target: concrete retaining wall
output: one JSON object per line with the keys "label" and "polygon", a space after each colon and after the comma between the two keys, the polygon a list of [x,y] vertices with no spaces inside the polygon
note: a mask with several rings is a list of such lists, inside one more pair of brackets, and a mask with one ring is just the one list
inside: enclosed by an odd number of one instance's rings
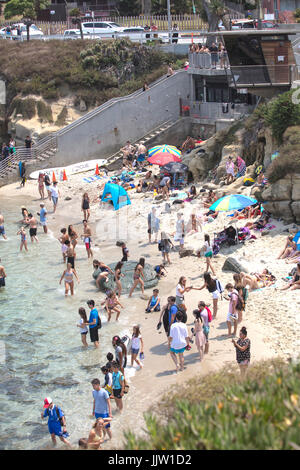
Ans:
{"label": "concrete retaining wall", "polygon": [[137,96],[122,98],[105,109],[76,126],[68,125],[64,132],[58,135],[58,151],[53,162],[57,167],[95,158],[104,158],[119,150],[128,140],[135,141],[148,133],[154,128],[171,119],[178,119],[180,110],[179,99],[189,99],[189,78],[187,73],[180,72],[155,85],[149,90]]}

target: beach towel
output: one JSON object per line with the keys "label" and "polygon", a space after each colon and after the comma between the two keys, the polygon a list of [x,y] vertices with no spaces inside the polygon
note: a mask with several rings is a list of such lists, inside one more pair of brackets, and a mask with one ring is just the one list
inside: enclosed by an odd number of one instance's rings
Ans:
{"label": "beach towel", "polygon": [[98,180],[102,178],[98,175],[96,175],[92,176],[83,178],[83,181],[87,183],[91,183],[97,180]]}

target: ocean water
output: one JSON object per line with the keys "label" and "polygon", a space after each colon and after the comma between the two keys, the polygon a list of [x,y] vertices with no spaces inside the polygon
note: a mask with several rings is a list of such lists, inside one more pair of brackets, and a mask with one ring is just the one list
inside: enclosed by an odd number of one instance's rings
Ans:
{"label": "ocean water", "polygon": [[93,297],[98,308],[104,295],[97,291],[92,276],[92,260],[88,261],[84,246],[78,246],[76,267],[80,281],[79,285],[75,282],[75,294],[73,298],[64,296],[64,282],[59,286],[59,281],[65,266],[62,260],[60,244],[55,238],[58,234],[44,235],[41,226],[38,230],[39,244],[28,242],[28,252],[19,252],[20,236],[15,235],[19,228],[20,207],[25,201],[7,200],[1,197],[0,211],[5,217],[5,225],[8,241],[0,240],[0,257],[7,273],[6,286],[0,290],[0,449],[42,449],[51,447],[46,420],[41,420],[40,414],[43,410],[43,399],[49,395],[63,410],[67,418],[67,428],[71,435],[70,439],[75,445],[80,437],[87,436],[93,422],[91,417],[92,407],[92,387],[90,383],[93,378],[104,379],[100,367],[106,363],[106,355],[109,351],[114,353],[111,343],[112,336],[129,333],[129,312],[123,309],[118,324],[114,321],[107,325],[105,315],[99,310],[103,325],[100,334],[100,348],[96,351],[91,344],[87,350],[82,348],[79,330],[76,326],[79,320],[78,308],[82,306],[90,313],[85,301]]}

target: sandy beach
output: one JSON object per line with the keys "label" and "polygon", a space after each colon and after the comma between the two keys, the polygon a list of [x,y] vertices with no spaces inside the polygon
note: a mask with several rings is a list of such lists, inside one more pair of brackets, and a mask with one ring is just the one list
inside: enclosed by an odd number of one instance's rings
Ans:
{"label": "sandy beach", "polygon": [[[140,299],[140,291],[135,291],[131,300],[126,293],[120,298],[129,320],[127,329],[132,332],[132,324],[140,324],[145,347],[144,367],[129,378],[130,390],[124,401],[123,415],[114,417],[112,426],[113,440],[104,443],[103,448],[121,448],[124,431],[128,429],[142,434],[144,426],[143,413],[148,410],[173,386],[179,387],[197,374],[206,374],[226,365],[230,368],[236,368],[235,350],[227,334],[226,317],[229,303],[224,299],[220,301],[217,317],[211,324],[209,340],[209,352],[201,363],[195,344],[185,355],[185,370],[176,374],[168,349],[164,329],[156,330],[160,312],[145,314],[146,300]],[[223,250],[212,261],[218,279],[225,285],[233,280],[233,273],[222,271],[222,266],[229,255],[234,256],[251,272],[257,272],[267,268],[277,277],[276,285],[250,292],[241,326],[246,326],[251,343],[251,362],[274,357],[293,358],[299,349],[300,291],[279,291],[285,284],[283,279],[296,264],[286,264],[284,260],[276,260],[284,245],[288,234],[300,230],[294,225],[285,225],[280,221],[272,219],[273,229],[263,237],[260,232],[253,232],[257,238]],[[56,213],[52,215],[52,201],[44,200],[48,213],[48,228],[57,239],[60,228],[73,224],[80,234],[82,217],[81,204],[82,194],[87,191],[91,201],[91,217],[89,222],[93,235],[93,245],[101,250],[94,256],[107,264],[121,259],[121,249],[116,246],[116,240],[126,240],[130,255],[129,260],[136,261],[143,255],[152,266],[161,263],[161,256],[156,243],[148,244],[147,216],[152,206],[156,207],[161,229],[171,235],[175,233],[175,225],[178,211],[182,211],[187,225],[191,213],[201,211],[202,205],[200,198],[183,205],[171,205],[171,213],[165,212],[165,202],[154,201],[153,193],[138,194],[133,190],[128,192],[132,205],[115,212],[109,204],[100,207],[98,197],[102,190],[103,183],[99,180],[87,184],[82,179],[94,173],[90,172],[71,176],[67,181],[58,184],[61,195]],[[203,284],[203,274],[205,270],[205,257],[198,258],[194,255],[180,258],[177,252],[170,252],[171,266],[167,266],[167,276],[159,281],[158,287],[162,306],[169,295],[175,295],[175,289],[181,274],[186,276],[188,285],[200,288]],[[17,183],[0,188],[0,196],[29,201],[31,211],[38,212],[40,201],[37,181],[28,180],[22,190]],[[201,232],[187,234],[184,247],[196,250],[204,245],[204,232],[212,236],[228,225],[231,219],[221,212],[215,221],[204,225]],[[192,310],[196,308],[200,299],[212,305],[212,299],[207,289],[201,291],[191,290],[185,297],[188,313],[188,330],[193,326]],[[106,296],[95,287],[94,300],[99,304]],[[90,260],[82,260],[76,265],[80,277],[80,263],[89,263],[92,277],[93,268]],[[200,182],[196,185],[197,191],[203,186]],[[246,221],[238,221],[238,226],[243,226]],[[45,236],[39,227],[39,237]],[[150,296],[153,291],[147,290],[145,295]],[[6,213],[1,206],[1,213]]]}

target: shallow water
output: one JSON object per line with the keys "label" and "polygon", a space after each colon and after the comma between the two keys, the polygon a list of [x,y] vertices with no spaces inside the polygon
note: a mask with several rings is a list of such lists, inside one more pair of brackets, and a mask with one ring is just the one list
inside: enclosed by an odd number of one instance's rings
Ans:
{"label": "shallow water", "polygon": [[86,302],[89,298],[93,298],[99,308],[104,295],[98,293],[92,279],[92,262],[87,260],[84,245],[78,246],[76,267],[80,281],[79,285],[75,283],[75,296],[64,298],[64,285],[59,286],[59,279],[64,269],[59,242],[55,238],[53,234],[44,235],[40,226],[38,230],[39,244],[28,242],[28,253],[19,251],[19,236],[15,235],[20,226],[15,222],[20,219],[20,207],[25,201],[5,200],[1,197],[0,211],[4,214],[8,241],[0,241],[0,256],[7,273],[6,286],[0,290],[0,433],[0,449],[35,449],[48,448],[50,441],[46,421],[40,418],[45,397],[50,396],[56,404],[60,405],[66,414],[68,430],[71,434],[71,442],[75,443],[90,430],[92,422],[90,416],[92,411],[91,380],[96,377],[102,381],[103,377],[100,368],[106,361],[106,352],[114,352],[111,343],[112,336],[128,333],[128,313],[124,308],[118,323],[114,322],[107,324],[105,316],[99,311],[104,324],[100,332],[100,348],[96,351],[91,344],[87,350],[82,349],[79,328],[75,327],[79,320],[78,309],[81,305],[89,312]]}

